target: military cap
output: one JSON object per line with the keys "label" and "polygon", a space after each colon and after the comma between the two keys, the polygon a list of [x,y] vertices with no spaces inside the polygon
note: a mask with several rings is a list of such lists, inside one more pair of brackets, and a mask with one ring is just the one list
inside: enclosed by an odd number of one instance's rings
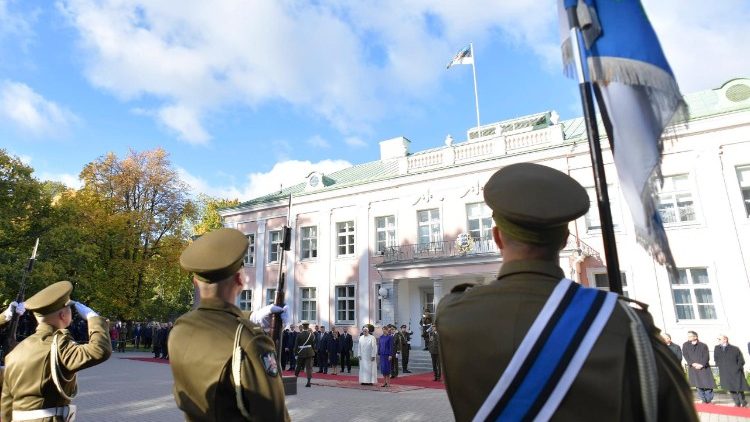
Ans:
{"label": "military cap", "polygon": [[302,321],[300,324],[302,327],[307,328],[309,327],[310,323],[307,321]]}
{"label": "military cap", "polygon": [[184,250],[180,257],[180,265],[187,271],[193,272],[198,279],[204,282],[211,283],[221,281],[237,272],[243,264],[243,259],[248,247],[248,240],[243,233],[235,229],[221,228],[205,234],[196,240]]}
{"label": "military cap", "polygon": [[585,214],[589,208],[589,198],[585,189],[576,181],[566,174],[546,166],[530,163],[519,163],[507,166],[494,173],[484,187],[484,198],[486,203],[493,211],[493,219],[502,231],[522,241],[537,244],[545,244],[551,240],[556,240],[566,233],[569,222]]}
{"label": "military cap", "polygon": [[68,281],[60,281],[48,286],[35,294],[25,302],[26,309],[32,311],[36,314],[41,315],[46,315],[59,310],[68,305],[70,301],[70,294],[73,289],[73,285]]}

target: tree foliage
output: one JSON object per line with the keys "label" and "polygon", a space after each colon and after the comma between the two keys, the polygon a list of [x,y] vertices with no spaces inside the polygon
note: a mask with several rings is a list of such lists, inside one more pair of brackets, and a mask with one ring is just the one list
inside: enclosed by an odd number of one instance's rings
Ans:
{"label": "tree foliage", "polygon": [[236,206],[241,202],[237,199],[222,199],[209,196],[201,193],[198,197],[198,211],[196,220],[193,227],[193,235],[198,236],[215,229],[223,227],[221,217],[218,212],[219,209]]}

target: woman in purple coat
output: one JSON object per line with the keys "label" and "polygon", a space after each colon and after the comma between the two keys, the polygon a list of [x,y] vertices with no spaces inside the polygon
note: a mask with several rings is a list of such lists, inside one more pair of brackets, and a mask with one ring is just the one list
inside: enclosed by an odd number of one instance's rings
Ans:
{"label": "woman in purple coat", "polygon": [[390,331],[387,327],[383,327],[383,335],[378,340],[378,352],[380,359],[380,368],[381,372],[384,376],[384,382],[383,387],[389,386],[389,383],[391,371],[391,360],[393,344],[393,336],[390,335]]}

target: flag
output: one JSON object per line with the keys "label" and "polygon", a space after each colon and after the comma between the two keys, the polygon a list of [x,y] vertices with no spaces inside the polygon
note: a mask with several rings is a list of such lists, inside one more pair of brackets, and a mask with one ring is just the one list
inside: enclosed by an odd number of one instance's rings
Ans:
{"label": "flag", "polygon": [[658,208],[657,186],[661,181],[662,132],[675,117],[682,119],[686,114],[686,106],[668,62],[664,55],[657,37],[639,0],[558,0],[563,59],[566,75],[574,76],[575,67],[573,49],[566,10],[574,7],[582,33],[581,53],[589,80],[593,83],[597,101],[610,142],[622,192],[630,208],[638,241],[658,262],[666,266],[671,273],[675,273],[674,262]]}
{"label": "flag", "polygon": [[473,64],[474,62],[471,45],[464,48],[458,51],[451,61],[447,65],[447,69],[454,65],[463,64]]}

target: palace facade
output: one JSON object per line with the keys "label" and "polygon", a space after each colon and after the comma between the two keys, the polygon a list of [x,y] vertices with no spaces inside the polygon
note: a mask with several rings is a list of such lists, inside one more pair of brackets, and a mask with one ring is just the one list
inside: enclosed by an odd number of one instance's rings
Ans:
{"label": "palace facade", "polygon": [[[409,139],[401,137],[380,142],[380,158],[329,174],[311,173],[304,182],[220,212],[225,226],[240,229],[251,241],[245,260],[246,285],[238,304],[242,309],[255,309],[273,301],[278,273],[280,230],[291,215],[292,247],[285,257],[287,287],[286,295],[294,320],[350,328],[366,324],[409,324],[416,334],[423,309],[433,310],[441,297],[459,283],[485,283],[493,280],[503,260],[491,237],[491,212],[483,202],[482,186],[497,169],[515,162],[533,162],[553,167],[574,177],[590,192],[593,207],[587,215],[570,224],[571,237],[560,256],[560,265],[570,278],[585,285],[606,289],[608,283],[588,145],[583,119],[560,120],[554,110],[470,129],[461,143],[447,137],[441,147],[411,152]],[[728,335],[732,343],[745,345],[750,339],[746,325],[750,294],[750,79],[734,79],[716,89],[685,95],[691,113],[687,123],[670,127],[664,134],[663,185],[659,193],[659,204],[680,276],[673,280],[636,242],[629,211],[620,194],[617,175],[606,138],[602,141],[625,294],[648,304],[656,322],[681,345],[688,330],[695,330],[710,345],[719,333]],[[420,336],[414,335],[411,344],[421,346]],[[291,214],[286,207],[291,193]]]}

